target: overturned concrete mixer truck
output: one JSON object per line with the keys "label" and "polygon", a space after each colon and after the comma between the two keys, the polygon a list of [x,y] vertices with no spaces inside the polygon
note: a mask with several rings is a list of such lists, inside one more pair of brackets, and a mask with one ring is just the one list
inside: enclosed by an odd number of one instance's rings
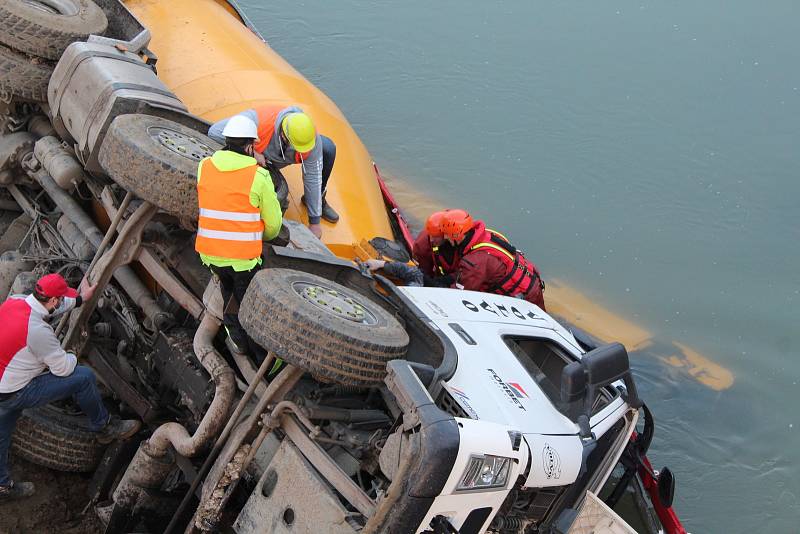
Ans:
{"label": "overturned concrete mixer truck", "polygon": [[[135,438],[106,447],[97,443],[76,406],[66,401],[25,412],[12,441],[15,454],[54,469],[93,473],[89,497],[107,532],[175,531],[465,533],[588,532],[602,521],[615,532],[685,532],[671,507],[674,481],[668,469],[654,472],[645,455],[653,434],[653,419],[638,395],[625,348],[617,343],[600,345],[584,333],[564,326],[530,303],[509,297],[441,288],[400,287],[352,261],[378,253],[407,262],[409,230],[360,141],[335,105],[270,49],[233,2],[206,0],[32,0],[2,0],[0,39],[0,293],[26,293],[40,274],[57,271],[75,285],[87,276],[100,286],[91,299],[53,326],[67,348],[95,370],[108,405],[146,424]],[[197,218],[196,167],[219,146],[205,135],[211,121],[265,102],[303,105],[338,144],[336,201],[343,220],[326,228],[322,243],[303,225],[300,177],[291,173],[275,187],[286,208],[284,243],[265,245],[263,270],[255,277],[238,309],[243,328],[270,354],[260,367],[225,344],[219,286],[192,247]],[[613,510],[624,499],[633,503],[623,521]],[[266,380],[277,357],[288,365]]]}

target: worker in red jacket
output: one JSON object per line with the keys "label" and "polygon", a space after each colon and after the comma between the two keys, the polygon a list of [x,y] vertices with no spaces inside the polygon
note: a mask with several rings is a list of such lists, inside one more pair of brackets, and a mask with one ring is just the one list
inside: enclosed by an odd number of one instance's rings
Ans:
{"label": "worker in red jacket", "polygon": [[77,364],[76,356],[64,350],[46,318],[56,316],[81,305],[82,301],[92,297],[96,286],[82,285],[80,292],[70,288],[60,274],[49,274],[39,280],[32,295],[13,295],[0,306],[0,410],[0,503],[32,495],[35,488],[32,482],[14,483],[9,476],[7,465],[8,450],[17,420],[23,410],[72,397],[89,419],[89,428],[97,433],[97,441],[102,444],[133,436],[140,429],[140,422],[133,420],[122,420],[115,416],[110,416],[99,394],[94,373],[87,367]]}
{"label": "worker in red jacket", "polygon": [[452,209],[433,213],[426,222],[426,226],[414,242],[414,256],[425,275],[431,277],[444,277],[452,287],[518,297],[545,309],[543,293],[545,287],[538,270],[534,264],[524,257],[523,253],[511,244],[505,236],[493,230],[487,229],[483,221],[473,219],[465,210]]}

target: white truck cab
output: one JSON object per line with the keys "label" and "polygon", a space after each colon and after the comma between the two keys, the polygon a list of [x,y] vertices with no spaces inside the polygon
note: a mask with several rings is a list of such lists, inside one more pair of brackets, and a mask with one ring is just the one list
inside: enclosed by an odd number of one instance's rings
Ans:
{"label": "white truck cab", "polygon": [[[590,436],[583,437],[576,417],[572,417],[581,406],[570,406],[561,398],[563,370],[570,362],[578,365],[586,352],[571,333],[538,307],[524,300],[490,294],[441,288],[402,287],[398,290],[423,313],[429,326],[447,338],[454,346],[458,361],[454,373],[445,381],[437,403],[455,415],[459,433],[459,448],[451,475],[418,530],[422,533],[436,516],[444,516],[458,530],[475,524],[474,511],[481,510],[482,525],[474,532],[485,532],[514,488],[523,491],[540,490],[537,509],[542,512],[578,480],[583,464],[586,441],[597,442],[613,429],[614,438],[601,473],[594,473],[591,490],[598,491],[610,474],[633,432],[639,414],[624,400],[625,386],[621,379],[600,388],[593,402],[589,419]],[[488,484],[465,482],[477,468],[494,473],[495,481]]]}

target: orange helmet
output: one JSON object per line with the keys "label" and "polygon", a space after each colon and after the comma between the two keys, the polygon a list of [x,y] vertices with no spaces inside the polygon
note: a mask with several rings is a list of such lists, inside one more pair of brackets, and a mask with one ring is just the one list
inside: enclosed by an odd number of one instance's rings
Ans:
{"label": "orange helmet", "polygon": [[459,209],[452,209],[443,211],[439,223],[439,233],[442,237],[451,239],[457,243],[461,241],[465,235],[473,226],[473,219],[465,210]]}
{"label": "orange helmet", "polygon": [[429,237],[433,237],[435,238],[442,237],[440,229],[440,225],[443,217],[445,215],[445,211],[437,211],[430,215],[427,220],[425,226],[425,230]]}

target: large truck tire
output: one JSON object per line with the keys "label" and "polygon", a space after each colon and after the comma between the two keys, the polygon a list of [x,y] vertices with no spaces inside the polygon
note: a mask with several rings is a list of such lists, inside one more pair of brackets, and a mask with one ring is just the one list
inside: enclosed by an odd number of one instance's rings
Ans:
{"label": "large truck tire", "polygon": [[69,413],[50,404],[24,411],[17,422],[16,428],[12,438],[11,449],[14,454],[33,463],[60,471],[77,472],[93,472],[100,462],[105,447],[96,441],[96,434],[88,429],[89,422],[87,416]]}
{"label": "large truck tire", "polygon": [[159,117],[135,114],[117,116],[109,128],[99,152],[99,162],[110,178],[139,197],[178,217],[185,225],[198,219],[198,206],[196,185],[198,164],[201,159],[210,155],[221,146],[204,135],[178,123]]}
{"label": "large truck tire", "polygon": [[[103,141],[99,155],[100,164],[109,176],[120,185],[143,199],[176,216],[188,227],[192,227],[198,218],[197,183],[197,170],[200,160],[222,147],[218,143],[204,135],[180,124],[162,118],[145,115],[132,114],[115,117]],[[283,176],[278,173],[273,179],[275,191],[283,212],[288,208],[289,187]]]}
{"label": "large truck tire", "polygon": [[[9,251],[18,250],[29,233],[33,221],[28,215],[24,214],[17,214],[3,230],[0,236],[0,255]],[[2,219],[6,221],[7,217],[5,212]]]}
{"label": "large truck tire", "polygon": [[0,97],[6,98],[4,93],[35,102],[47,102],[47,93],[48,83],[54,67],[50,62],[37,58],[31,58],[4,46],[0,44]]}
{"label": "large truck tire", "polygon": [[104,34],[108,23],[105,13],[92,0],[0,0],[0,20],[4,21],[0,29],[0,42],[16,50],[32,55],[56,61],[60,58],[66,47],[73,42],[86,40],[89,34]]}
{"label": "large truck tire", "polygon": [[272,268],[259,271],[251,282],[239,310],[239,319],[246,332],[260,345],[285,361],[309,371],[315,376],[343,385],[370,386],[381,384],[386,375],[387,361],[404,358],[409,342],[408,334],[398,320],[388,312],[362,295],[341,285],[313,274],[287,269]]}

